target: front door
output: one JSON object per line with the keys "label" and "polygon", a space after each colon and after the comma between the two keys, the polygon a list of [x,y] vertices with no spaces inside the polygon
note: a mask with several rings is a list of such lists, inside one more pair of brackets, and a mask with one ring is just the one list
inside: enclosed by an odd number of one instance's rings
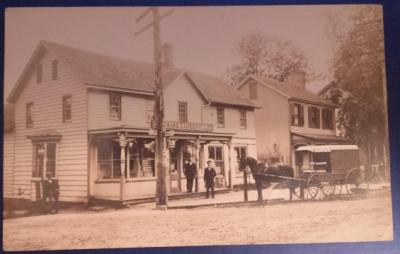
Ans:
{"label": "front door", "polygon": [[169,162],[170,182],[170,192],[172,193],[179,192],[180,190],[180,182],[178,159],[178,150],[175,145],[174,147],[170,148],[169,151]]}

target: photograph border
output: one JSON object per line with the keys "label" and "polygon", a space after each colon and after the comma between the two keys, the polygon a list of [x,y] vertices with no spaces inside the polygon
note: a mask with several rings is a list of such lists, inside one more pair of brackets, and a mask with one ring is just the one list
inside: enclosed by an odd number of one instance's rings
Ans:
{"label": "photograph border", "polygon": [[[361,253],[365,254],[372,253],[400,253],[400,176],[399,172],[400,166],[400,68],[400,22],[400,1],[388,0],[375,1],[371,0],[339,0],[303,0],[299,1],[293,0],[191,0],[187,1],[179,0],[74,0],[25,0],[4,0],[0,5],[1,18],[0,25],[0,40],[4,42],[0,57],[4,59],[5,12],[7,7],[96,7],[151,6],[178,6],[245,5],[295,5],[330,4],[379,4],[383,5],[385,52],[387,83],[388,117],[390,152],[391,180],[394,240],[382,242],[338,243],[300,244],[273,244],[210,246],[168,247],[121,249],[66,250],[62,251],[64,253],[126,253],[130,252],[151,254],[207,253],[235,253],[239,254],[256,253],[305,253],[309,254],[316,253],[328,254],[333,253]],[[0,78],[4,81],[4,60],[0,64],[3,70],[0,74]],[[59,251],[49,251],[53,253],[62,253]],[[40,253],[40,251],[33,251],[32,253]],[[5,94],[1,93],[2,99]]]}

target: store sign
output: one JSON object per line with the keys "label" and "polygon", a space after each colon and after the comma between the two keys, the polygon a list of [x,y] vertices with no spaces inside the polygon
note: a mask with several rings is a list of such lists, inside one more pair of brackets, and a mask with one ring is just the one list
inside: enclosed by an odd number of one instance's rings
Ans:
{"label": "store sign", "polygon": [[166,129],[177,130],[186,130],[195,131],[208,132],[212,132],[213,130],[213,125],[211,124],[194,123],[188,122],[180,122],[170,121],[166,121],[164,122],[164,126]]}

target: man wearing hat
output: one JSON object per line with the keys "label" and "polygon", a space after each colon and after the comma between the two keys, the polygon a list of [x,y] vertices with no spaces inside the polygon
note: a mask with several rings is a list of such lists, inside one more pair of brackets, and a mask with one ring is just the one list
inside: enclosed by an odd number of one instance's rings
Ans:
{"label": "man wearing hat", "polygon": [[209,160],[207,162],[207,166],[204,171],[204,178],[206,190],[206,198],[209,198],[210,191],[211,189],[211,197],[214,198],[215,198],[214,191],[214,179],[216,175],[216,173],[215,169],[211,166],[212,162],[213,161]]}

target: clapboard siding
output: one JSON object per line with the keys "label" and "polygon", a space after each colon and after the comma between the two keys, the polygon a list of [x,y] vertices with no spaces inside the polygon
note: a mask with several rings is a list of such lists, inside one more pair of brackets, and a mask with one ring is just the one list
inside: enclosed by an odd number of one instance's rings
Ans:
{"label": "clapboard siding", "polygon": [[142,97],[135,96],[133,95],[121,94],[121,120],[110,119],[109,112],[109,93],[90,90],[88,96],[89,125],[89,130],[98,129],[109,128],[124,125],[128,125],[128,126],[144,128],[148,127],[147,120],[147,112],[146,108],[147,104],[147,99]]}
{"label": "clapboard siding", "polygon": [[6,197],[12,197],[13,195],[13,178],[14,156],[14,133],[12,132],[6,132],[8,133],[4,133],[3,138],[3,196]]}
{"label": "clapboard siding", "polygon": [[[62,136],[57,145],[57,173],[60,183],[60,201],[85,201],[87,194],[87,109],[87,92],[84,84],[71,75],[67,68],[59,61],[58,65],[59,71],[57,80],[52,80],[52,61],[55,60],[54,56],[46,52],[37,60],[43,65],[43,81],[37,85],[35,73],[31,73],[25,80],[24,89],[22,89],[15,103],[15,158],[15,169],[14,192],[18,197],[27,198],[31,198],[33,194],[31,178],[32,172],[32,142],[26,137],[41,131],[50,130],[59,132]],[[62,123],[62,97],[65,95],[71,95],[72,105],[72,122]],[[34,128],[26,128],[26,103],[34,102]]]}

